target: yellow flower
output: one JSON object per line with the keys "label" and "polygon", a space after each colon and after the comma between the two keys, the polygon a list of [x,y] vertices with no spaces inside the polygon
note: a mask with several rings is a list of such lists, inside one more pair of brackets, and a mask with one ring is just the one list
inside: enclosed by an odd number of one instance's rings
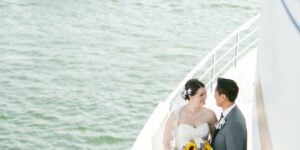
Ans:
{"label": "yellow flower", "polygon": [[186,145],[184,148],[184,150],[197,150],[197,146],[194,140],[190,140]]}
{"label": "yellow flower", "polygon": [[[183,150],[197,150],[197,145],[195,141],[196,140],[191,140],[185,145],[187,146],[183,147]],[[212,146],[211,146],[207,140],[202,141],[205,142],[201,144],[201,150],[213,150]]]}
{"label": "yellow flower", "polygon": [[206,141],[205,139],[204,144],[203,150],[213,150],[212,146],[211,146],[207,140]]}

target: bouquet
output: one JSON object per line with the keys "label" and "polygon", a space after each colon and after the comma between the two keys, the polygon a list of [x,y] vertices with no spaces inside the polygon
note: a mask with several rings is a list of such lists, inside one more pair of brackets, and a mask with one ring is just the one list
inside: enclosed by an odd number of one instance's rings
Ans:
{"label": "bouquet", "polygon": [[188,143],[184,146],[184,150],[197,150],[197,145],[195,141],[196,140],[189,140],[189,142],[186,142]]}
{"label": "bouquet", "polygon": [[185,146],[184,145],[183,150],[213,150],[212,146],[211,146],[207,140],[203,140],[197,147],[197,145],[195,141],[196,140],[189,140]]}

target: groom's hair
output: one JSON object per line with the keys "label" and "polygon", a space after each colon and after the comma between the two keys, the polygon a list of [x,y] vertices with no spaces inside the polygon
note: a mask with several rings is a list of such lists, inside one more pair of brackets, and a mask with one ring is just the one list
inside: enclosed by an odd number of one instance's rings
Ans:
{"label": "groom's hair", "polygon": [[230,79],[222,78],[218,78],[217,83],[216,90],[219,94],[223,94],[226,95],[229,100],[229,101],[234,102],[237,97],[239,89],[235,81]]}

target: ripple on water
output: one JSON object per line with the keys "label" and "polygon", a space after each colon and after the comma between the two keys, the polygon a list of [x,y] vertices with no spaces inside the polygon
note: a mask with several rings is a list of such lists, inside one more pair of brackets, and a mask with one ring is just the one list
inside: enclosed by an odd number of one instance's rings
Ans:
{"label": "ripple on water", "polygon": [[86,137],[86,139],[88,143],[101,145],[102,144],[116,144],[120,142],[122,142],[123,138],[120,138],[109,135],[102,135],[100,136],[94,136]]}
{"label": "ripple on water", "polygon": [[4,115],[0,115],[0,120],[4,120],[3,121],[8,119],[8,117]]}

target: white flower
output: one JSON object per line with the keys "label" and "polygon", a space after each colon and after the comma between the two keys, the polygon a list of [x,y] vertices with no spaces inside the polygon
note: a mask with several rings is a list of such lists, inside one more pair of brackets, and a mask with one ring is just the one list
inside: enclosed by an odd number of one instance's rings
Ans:
{"label": "white flower", "polygon": [[191,95],[192,90],[190,89],[188,89],[187,92],[188,95]]}
{"label": "white flower", "polygon": [[183,96],[186,96],[191,95],[192,91],[191,89],[188,89],[183,91]]}
{"label": "white flower", "polygon": [[195,141],[197,145],[200,145],[204,143],[203,139],[201,138],[196,138]]}

